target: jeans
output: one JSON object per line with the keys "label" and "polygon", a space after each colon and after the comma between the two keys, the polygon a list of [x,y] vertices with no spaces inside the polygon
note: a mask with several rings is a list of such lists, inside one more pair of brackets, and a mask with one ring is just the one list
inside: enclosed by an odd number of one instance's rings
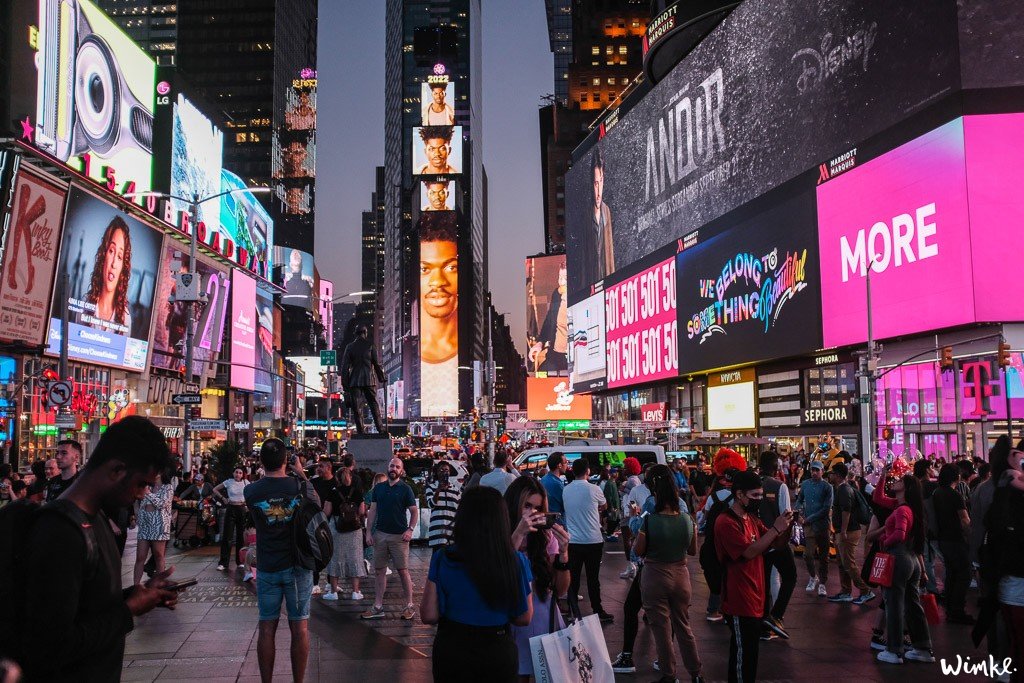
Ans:
{"label": "jeans", "polygon": [[891,587],[882,589],[885,605],[887,649],[894,654],[903,655],[903,631],[905,622],[915,649],[931,650],[931,639],[924,611],[920,601],[919,585],[921,576],[921,568],[917,558],[903,543],[883,550],[891,555],[894,567]]}
{"label": "jeans", "polygon": [[828,579],[829,539],[828,526],[818,530],[805,526],[805,543],[804,558],[809,576],[818,578],[821,584],[826,584]]}
{"label": "jeans", "polygon": [[[765,583],[765,614],[782,621],[796,584],[796,569],[794,552],[791,546],[787,544],[783,549],[773,549],[764,555]],[[781,586],[776,599],[772,602],[769,578],[774,567],[779,573]]]}
{"label": "jeans", "polygon": [[932,540],[928,540],[925,545],[924,558],[926,574],[926,590],[931,593],[939,593],[937,584],[934,566],[934,561],[937,554],[936,546],[938,541]]}
{"label": "jeans", "polygon": [[757,678],[757,670],[760,638],[762,627],[760,618],[754,617],[746,617],[726,616],[725,620],[731,631],[728,670],[728,683],[753,683]]}
{"label": "jeans", "polygon": [[244,546],[243,535],[245,524],[246,509],[244,505],[227,505],[224,516],[224,524],[221,536],[220,555],[220,565],[227,567],[229,563],[231,546],[233,539],[237,551]]}
{"label": "jeans", "polygon": [[856,554],[861,538],[862,533],[859,529],[855,531],[847,531],[844,539],[837,537],[837,542],[839,554],[839,568],[842,593],[851,594],[854,584],[862,594],[870,592],[870,587],[861,577],[860,569],[856,562]]}
{"label": "jeans", "polygon": [[641,594],[641,578],[643,573],[644,565],[640,564],[637,569],[637,573],[632,581],[623,605],[623,652],[632,653],[639,627],[639,612],[643,604]]}
{"label": "jeans", "polygon": [[971,580],[971,566],[969,558],[969,547],[965,539],[953,541],[939,540],[939,548],[944,560],[945,570],[944,585],[946,600],[946,615],[960,615],[965,614],[966,596]]}
{"label": "jeans", "polygon": [[688,615],[692,591],[686,560],[678,562],[647,562],[644,569],[641,593],[650,628],[655,642],[662,675],[671,678],[676,678],[676,661],[673,649],[673,634],[678,643],[684,666],[691,677],[701,675],[702,665]]}
{"label": "jeans", "polygon": [[575,544],[569,543],[570,582],[568,600],[572,614],[578,617],[582,616],[579,610],[578,597],[584,567],[587,575],[588,594],[593,612],[599,614],[604,612],[601,602],[600,585],[599,575],[603,552],[604,543],[586,544]]}

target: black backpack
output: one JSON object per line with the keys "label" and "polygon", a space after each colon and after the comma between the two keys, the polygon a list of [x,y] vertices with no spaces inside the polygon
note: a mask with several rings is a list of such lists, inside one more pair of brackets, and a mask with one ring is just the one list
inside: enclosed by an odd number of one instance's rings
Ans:
{"label": "black backpack", "polygon": [[297,564],[302,568],[319,572],[323,570],[333,557],[333,540],[328,519],[319,505],[306,496],[308,481],[299,481],[299,504],[292,517],[294,547]]}
{"label": "black backpack", "polygon": [[705,538],[700,550],[699,561],[702,568],[705,572],[712,571],[722,572],[724,568],[718,557],[714,539],[714,529],[717,518],[729,508],[731,496],[724,501],[718,500],[716,491],[710,495],[715,496],[714,501],[705,518],[704,534]]}
{"label": "black backpack", "polygon": [[851,516],[856,523],[862,526],[869,526],[873,513],[863,494],[858,486],[848,483],[843,484],[849,486],[851,490],[852,505],[851,506]]}
{"label": "black backpack", "polygon": [[69,501],[59,500],[44,504],[24,499],[11,502],[0,510],[0,604],[8,607],[7,614],[0,621],[0,653],[18,661],[20,653],[19,633],[18,626],[23,623],[28,608],[26,591],[28,544],[34,524],[45,514],[55,514],[63,516],[82,531],[86,549],[86,580],[91,580],[96,574],[99,564],[99,549],[92,523],[78,507]]}

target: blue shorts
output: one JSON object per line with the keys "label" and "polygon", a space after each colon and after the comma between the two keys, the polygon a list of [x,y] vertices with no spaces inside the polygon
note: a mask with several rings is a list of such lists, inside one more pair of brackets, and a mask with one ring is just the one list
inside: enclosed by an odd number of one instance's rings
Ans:
{"label": "blue shorts", "polygon": [[274,621],[279,619],[282,601],[285,601],[288,620],[292,622],[309,619],[313,575],[312,571],[297,567],[293,567],[276,572],[257,571],[257,598],[260,621]]}

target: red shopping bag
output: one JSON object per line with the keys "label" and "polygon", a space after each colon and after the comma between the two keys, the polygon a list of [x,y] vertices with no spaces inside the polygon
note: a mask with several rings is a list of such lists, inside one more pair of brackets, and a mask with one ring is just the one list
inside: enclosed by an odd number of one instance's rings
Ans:
{"label": "red shopping bag", "polygon": [[877,552],[872,561],[868,582],[874,585],[885,587],[891,587],[893,574],[894,564],[893,558],[890,554],[882,552]]}
{"label": "red shopping bag", "polygon": [[922,593],[920,599],[927,621],[931,625],[938,625],[942,621],[935,594],[929,593]]}

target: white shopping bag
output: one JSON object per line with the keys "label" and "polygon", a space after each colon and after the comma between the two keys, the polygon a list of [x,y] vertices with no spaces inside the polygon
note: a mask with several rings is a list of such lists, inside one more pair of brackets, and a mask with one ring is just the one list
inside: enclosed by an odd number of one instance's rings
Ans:
{"label": "white shopping bag", "polygon": [[539,683],[614,683],[615,677],[598,615],[590,615],[556,632],[530,638],[530,646],[534,669],[535,680]]}

